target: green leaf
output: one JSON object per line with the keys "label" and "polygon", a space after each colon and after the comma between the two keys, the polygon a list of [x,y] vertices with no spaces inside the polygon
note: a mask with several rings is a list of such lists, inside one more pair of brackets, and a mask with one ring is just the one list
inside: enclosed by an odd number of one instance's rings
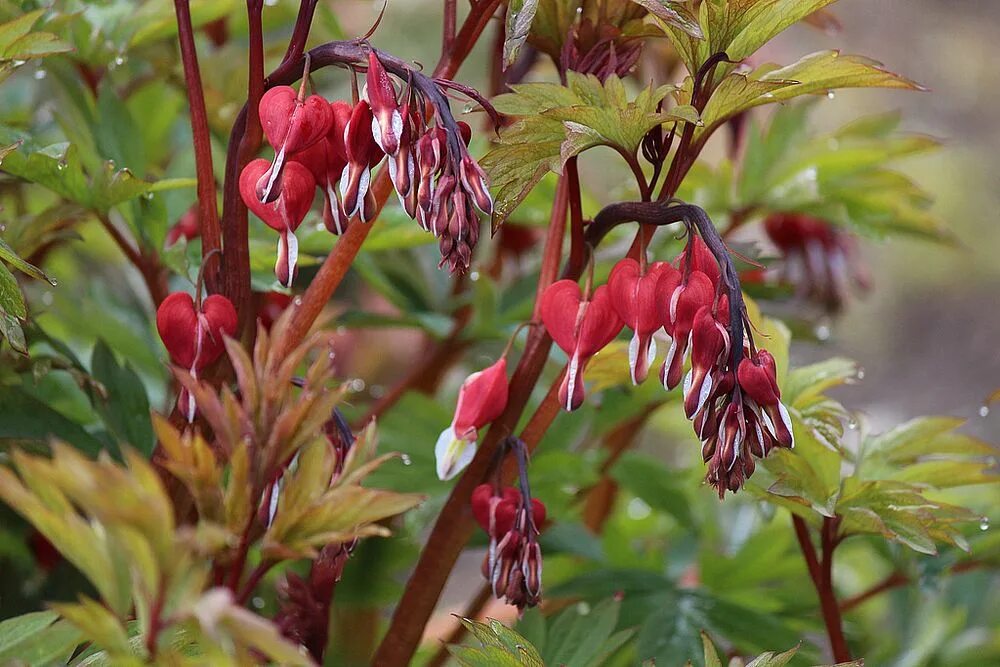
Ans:
{"label": "green leaf", "polygon": [[98,395],[96,391],[91,391],[92,402],[112,432],[120,442],[128,445],[148,456],[152,451],[155,440],[150,419],[150,408],[144,385],[130,364],[119,365],[109,347],[103,340],[99,340],[94,348],[91,360],[91,371],[94,378],[102,384],[106,391],[105,395]]}
{"label": "green leaf", "polygon": [[702,630],[701,635],[704,651],[704,667],[723,667],[720,657],[714,644],[706,633]]}
{"label": "green leaf", "polygon": [[798,651],[798,646],[793,648],[779,654],[769,651],[759,656],[746,666],[748,667],[785,667],[792,659]]}
{"label": "green leaf", "polygon": [[0,386],[0,414],[4,414],[4,419],[0,420],[0,438],[15,440],[27,440],[45,443],[54,438],[64,440],[74,445],[83,452],[94,456],[103,449],[103,444],[78,424],[15,386]]}
{"label": "green leaf", "polygon": [[10,271],[2,264],[0,264],[0,309],[1,309],[15,318],[23,320],[27,317],[27,312],[21,291],[16,279]]}
{"label": "green leaf", "polygon": [[573,667],[585,667],[590,664],[595,654],[601,652],[601,648],[612,636],[617,624],[621,602],[613,598],[602,601],[593,607],[572,606],[559,614],[548,628],[544,656],[545,664]]}
{"label": "green leaf", "polygon": [[526,40],[538,9],[538,0],[512,0],[508,7],[506,23],[506,36],[503,47],[504,68],[509,67],[515,60],[519,50]]}
{"label": "green leaf", "polygon": [[0,622],[0,662],[7,664],[42,665],[65,664],[75,648],[84,639],[78,629],[66,621],[58,619],[56,614],[47,611],[27,614]]}
{"label": "green leaf", "polygon": [[518,633],[493,619],[489,619],[487,624],[464,618],[458,620],[480,644],[481,648],[465,646],[447,646],[450,653],[463,665],[477,666],[498,665],[508,665],[526,667],[545,667],[538,652],[530,642]]}
{"label": "green leaf", "polygon": [[493,221],[494,230],[505,221],[543,176],[550,171],[559,171],[566,160],[596,146],[609,146],[628,158],[633,160],[644,136],[656,126],[676,122],[701,123],[697,113],[691,106],[683,105],[660,111],[660,104],[674,88],[666,86],[655,89],[650,85],[630,100],[621,79],[613,75],[603,83],[595,76],[569,72],[566,86],[549,83],[531,83],[512,86],[514,92],[499,96],[493,101],[500,112],[520,118],[501,132],[499,143],[480,161],[491,178],[495,203]]}
{"label": "green leaf", "polygon": [[701,39],[703,35],[696,13],[692,11],[689,5],[685,2],[673,0],[631,0],[637,4],[643,7],[665,25],[671,26],[695,39]]}
{"label": "green leaf", "polygon": [[127,169],[116,169],[113,163],[107,162],[93,171],[86,170],[75,145],[63,142],[46,146],[36,145],[28,136],[5,127],[0,127],[0,145],[19,140],[23,142],[20,149],[9,154],[3,162],[2,171],[47,188],[65,199],[102,214],[117,205],[145,194],[170,189],[189,186],[194,182],[189,179],[171,179],[158,183],[152,183],[137,178]]}
{"label": "green leaf", "polygon": [[792,64],[782,67],[770,63],[756,68],[749,78],[768,82],[785,81],[795,81],[795,85],[772,90],[773,98],[769,96],[765,102],[782,101],[795,97],[847,88],[882,88],[916,90],[925,90],[922,86],[911,80],[885,69],[881,63],[858,55],[842,55],[839,51],[829,50],[809,54]]}
{"label": "green leaf", "polygon": [[0,239],[0,259],[9,263],[22,272],[34,278],[45,281],[54,286],[58,283],[46,275],[42,270],[19,257],[7,243]]}
{"label": "green leaf", "polygon": [[652,508],[670,515],[689,531],[696,532],[696,527],[690,504],[681,484],[677,481],[679,477],[675,471],[669,470],[658,461],[651,457],[636,453],[626,453],[611,470],[611,474],[620,485],[628,490]]}
{"label": "green leaf", "polygon": [[809,400],[815,398],[829,389],[853,381],[857,376],[857,364],[849,359],[841,358],[833,358],[825,361],[797,368],[788,373],[787,378],[782,388],[782,399],[789,407],[801,407]]}
{"label": "green leaf", "polygon": [[29,354],[26,342],[19,318],[6,312],[1,306],[0,308],[0,337],[5,338],[12,349],[20,354],[25,355]]}

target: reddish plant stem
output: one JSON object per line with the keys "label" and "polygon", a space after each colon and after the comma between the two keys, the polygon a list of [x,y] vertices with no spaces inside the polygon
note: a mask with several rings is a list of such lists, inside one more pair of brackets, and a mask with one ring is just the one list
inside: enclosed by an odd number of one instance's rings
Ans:
{"label": "reddish plant stem", "polygon": [[[846,613],[875,597],[890,590],[912,584],[914,580],[905,573],[896,571],[868,589],[856,595],[843,600],[839,605],[841,613]],[[955,575],[985,568],[989,564],[975,560],[970,560],[958,563],[948,569],[949,574]]]}
{"label": "reddish plant stem", "polygon": [[155,307],[159,306],[168,294],[167,272],[160,262],[159,257],[154,251],[144,252],[136,248],[109,219],[106,215],[99,215],[97,219],[128,260],[139,272],[143,279]]}
{"label": "reddish plant stem", "polygon": [[[203,253],[206,257],[215,250],[221,250],[221,236],[216,198],[216,185],[211,150],[211,141],[204,96],[188,0],[174,0],[179,42],[189,104],[196,168],[198,201]],[[214,253],[220,256],[212,261],[213,269],[205,272],[206,282],[211,293],[220,291],[221,275],[219,270],[221,253]]]}
{"label": "reddish plant stem", "polygon": [[837,535],[839,524],[839,518],[824,517],[820,533],[821,552],[819,556],[812,542],[808,526],[800,516],[792,516],[796,536],[810,575],[820,600],[822,613],[834,659],[838,662],[848,662],[852,660],[849,647],[843,632],[841,613],[833,586],[832,569],[834,552],[839,542]]}
{"label": "reddish plant stem", "polygon": [[585,245],[584,230],[584,223],[582,211],[582,200],[577,158],[574,156],[568,160],[564,168],[567,183],[570,214],[570,252],[567,265],[567,270],[572,273],[580,273],[586,261],[588,251]]}
{"label": "reddish plant stem", "polygon": [[450,54],[455,40],[457,16],[457,0],[444,0],[443,32],[442,33],[442,54]]}
{"label": "reddish plant stem", "polygon": [[[396,609],[387,632],[374,657],[372,664],[382,667],[401,667],[408,664],[416,650],[422,634],[458,557],[474,530],[474,524],[469,503],[473,489],[489,477],[499,443],[515,429],[547,360],[552,341],[543,327],[533,327],[528,336],[525,350],[511,378],[508,403],[502,415],[493,423],[481,442],[475,457],[454,487],[437,519]],[[561,177],[544,247],[538,295],[556,279],[560,262],[567,209],[568,188]],[[535,446],[558,411],[558,379],[521,435],[530,448]],[[514,470],[504,469],[504,478],[513,479]]]}
{"label": "reddish plant stem", "polygon": [[257,586],[277,562],[270,560],[264,560],[254,568],[244,583],[236,597],[237,604],[245,604],[253,593]]}

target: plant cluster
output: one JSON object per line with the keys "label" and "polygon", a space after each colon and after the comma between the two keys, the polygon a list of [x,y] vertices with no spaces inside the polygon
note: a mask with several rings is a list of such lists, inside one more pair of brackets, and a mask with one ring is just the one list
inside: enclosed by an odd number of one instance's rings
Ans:
{"label": "plant cluster", "polygon": [[[963,433],[956,417],[920,417],[875,434],[831,392],[863,376],[848,359],[790,364],[791,337],[819,342],[856,291],[874,289],[858,250],[867,239],[904,235],[943,245],[953,240],[923,191],[895,162],[937,148],[932,138],[899,132],[897,114],[863,116],[834,131],[816,131],[809,113],[838,88],[921,88],[868,58],[822,50],[785,65],[761,62],[758,51],[786,29],[836,28],[830,0],[503,0],[442,1],[440,58],[430,67],[395,54],[391,20],[353,38],[340,23],[357,19],[340,3],[207,0],[0,2],[0,470],[0,562],[13,574],[0,583],[0,662],[35,665],[230,664],[443,665],[749,665],[990,664],[1000,659],[998,611],[982,601],[1000,556],[1000,544],[985,515],[995,507],[995,447]],[[468,599],[457,623],[442,631],[440,601],[450,578]],[[404,32],[423,52],[427,13],[390,5],[383,12],[416,23]],[[463,66],[481,43],[489,65],[477,75]],[[466,552],[482,563],[482,583],[457,566]]]}

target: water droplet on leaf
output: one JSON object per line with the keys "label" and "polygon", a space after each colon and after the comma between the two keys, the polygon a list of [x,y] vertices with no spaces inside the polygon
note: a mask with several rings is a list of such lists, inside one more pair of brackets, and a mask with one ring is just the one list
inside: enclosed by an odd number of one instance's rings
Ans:
{"label": "water droplet on leaf", "polygon": [[41,80],[45,78],[47,75],[47,71],[43,69],[38,69],[34,74],[34,78],[37,80]]}
{"label": "water droplet on leaf", "polygon": [[826,95],[827,99],[833,100],[836,96],[835,91],[831,90],[829,91],[828,91]]}
{"label": "water droplet on leaf", "polygon": [[980,417],[984,418],[988,417],[990,410],[989,406],[983,405],[979,408],[978,413]]}
{"label": "water droplet on leaf", "polygon": [[988,530],[990,526],[990,522],[989,518],[984,516],[981,520],[979,525],[980,531],[984,531]]}
{"label": "water droplet on leaf", "polygon": [[829,339],[831,334],[830,327],[826,324],[818,324],[814,329],[814,333],[817,339],[821,341],[825,341]]}
{"label": "water droplet on leaf", "polygon": [[408,454],[402,454],[401,456],[401,460],[404,466],[408,466],[412,465],[412,461]]}

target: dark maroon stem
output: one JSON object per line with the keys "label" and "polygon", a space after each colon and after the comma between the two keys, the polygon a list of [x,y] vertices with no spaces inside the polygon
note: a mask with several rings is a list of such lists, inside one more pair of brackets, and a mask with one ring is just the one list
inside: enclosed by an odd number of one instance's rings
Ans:
{"label": "dark maroon stem", "polygon": [[841,613],[833,586],[832,571],[834,552],[839,542],[837,535],[840,519],[825,517],[820,531],[821,557],[817,552],[812,541],[808,525],[801,517],[793,515],[792,519],[796,536],[810,575],[820,600],[822,613],[834,659],[840,664],[852,661],[850,650],[843,632]]}
{"label": "dark maroon stem", "polygon": [[[204,97],[188,0],[174,0],[178,34],[189,105],[196,166],[198,200],[203,256],[207,256],[214,250],[221,250],[221,237],[216,198],[216,187],[211,150],[211,142]],[[221,287],[220,260],[215,260],[215,270],[208,271],[206,277],[210,292],[219,292]]]}

